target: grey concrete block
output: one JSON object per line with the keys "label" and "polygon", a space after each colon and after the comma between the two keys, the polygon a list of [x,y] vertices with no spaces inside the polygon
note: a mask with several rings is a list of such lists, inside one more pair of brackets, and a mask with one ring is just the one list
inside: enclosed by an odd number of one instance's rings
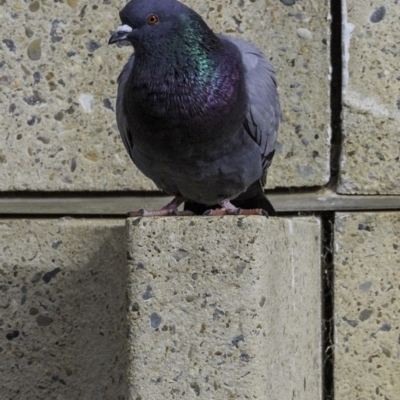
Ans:
{"label": "grey concrete block", "polygon": [[128,373],[129,399],[221,399],[251,398],[277,400],[293,398],[307,400],[321,399],[321,354],[320,233],[319,220],[312,218],[285,219],[253,217],[220,217],[176,218],[128,219],[129,238],[128,255],[130,265],[129,298],[130,349]]}
{"label": "grey concrete block", "polygon": [[74,400],[125,399],[126,389],[125,368],[126,356],[126,298],[125,293],[127,276],[125,228],[123,220],[0,220],[0,400],[27,400],[41,399]]}
{"label": "grey concrete block", "polygon": [[[155,186],[136,169],[128,158],[118,134],[114,113],[117,77],[132,48],[110,48],[106,45],[110,32],[118,26],[118,9],[122,8],[126,1],[87,1],[69,0],[62,2],[2,2],[1,47],[3,58],[0,65],[0,103],[5,111],[0,129],[0,191],[28,190],[63,191],[156,190]],[[232,2],[228,0],[210,1],[200,4],[192,0],[186,2],[200,12],[214,29],[220,32],[249,39],[262,48],[277,70],[284,112],[284,117],[277,154],[269,178],[269,187],[282,186],[312,186],[325,184],[329,177],[329,76],[328,45],[329,39],[328,2],[289,2],[273,0],[251,0]]]}
{"label": "grey concrete block", "polygon": [[356,0],[348,0],[343,2],[344,16],[344,55],[345,59],[344,80],[344,113],[344,138],[338,191],[342,193],[377,194],[400,194],[400,169],[399,165],[400,149],[399,131],[400,127],[400,80],[398,39],[394,33],[399,27],[400,9],[396,1],[368,2],[368,3]]}
{"label": "grey concrete block", "polygon": [[335,400],[361,399],[398,399],[400,391],[400,344],[399,340],[400,318],[399,310],[400,284],[399,268],[400,264],[400,213],[340,213],[336,215],[335,234],[335,333],[336,337],[335,350]]}

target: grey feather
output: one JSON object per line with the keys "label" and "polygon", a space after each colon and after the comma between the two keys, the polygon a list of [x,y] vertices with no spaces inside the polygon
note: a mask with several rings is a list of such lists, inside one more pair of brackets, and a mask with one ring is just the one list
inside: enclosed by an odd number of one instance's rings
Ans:
{"label": "grey feather", "polygon": [[264,169],[265,170],[269,167],[272,161],[270,154],[274,152],[278,135],[279,125],[282,119],[282,114],[277,89],[277,84],[275,71],[271,64],[265,59],[261,51],[249,42],[232,37],[222,36],[223,38],[232,42],[238,47],[242,55],[243,63],[246,70],[245,75],[248,98],[248,105],[246,113],[245,129],[259,145]]}
{"label": "grey feather", "polygon": [[124,105],[124,91],[129,77],[133,67],[134,63],[135,56],[133,54],[123,68],[123,69],[118,78],[118,91],[116,105],[116,113],[117,123],[121,138],[126,149],[132,160],[133,140],[133,135],[129,131],[128,121],[126,117],[126,113]]}

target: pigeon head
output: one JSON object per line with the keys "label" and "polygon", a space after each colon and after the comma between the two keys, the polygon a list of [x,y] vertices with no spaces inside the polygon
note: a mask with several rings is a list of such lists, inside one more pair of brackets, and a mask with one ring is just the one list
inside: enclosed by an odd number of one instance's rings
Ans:
{"label": "pigeon head", "polygon": [[131,0],[120,12],[120,17],[122,24],[110,37],[109,44],[115,43],[123,40],[127,40],[136,48],[144,45],[148,43],[152,44],[165,42],[170,37],[181,31],[185,24],[188,24],[191,20],[195,20],[207,29],[208,27],[198,14],[183,4],[175,0]]}

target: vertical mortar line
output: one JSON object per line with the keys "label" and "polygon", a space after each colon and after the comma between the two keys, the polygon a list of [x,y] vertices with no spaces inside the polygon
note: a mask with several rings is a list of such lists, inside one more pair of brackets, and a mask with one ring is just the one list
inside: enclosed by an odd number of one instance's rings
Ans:
{"label": "vertical mortar line", "polygon": [[330,167],[330,180],[327,186],[333,189],[336,187],[340,168],[340,159],[343,133],[342,128],[342,94],[343,72],[342,47],[342,0],[331,0],[330,8],[331,16],[331,38],[330,42],[331,72],[330,100],[331,110],[331,131],[332,129],[331,140]]}
{"label": "vertical mortar line", "polygon": [[322,385],[323,387],[322,400],[334,400],[334,308],[334,234],[335,212],[326,212],[321,215],[322,225],[322,350],[323,354],[322,367]]}

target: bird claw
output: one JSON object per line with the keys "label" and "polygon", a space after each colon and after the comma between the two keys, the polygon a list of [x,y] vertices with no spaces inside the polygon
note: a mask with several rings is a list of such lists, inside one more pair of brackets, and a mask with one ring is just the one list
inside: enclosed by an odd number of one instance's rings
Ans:
{"label": "bird claw", "polygon": [[242,210],[240,208],[230,209],[222,208],[218,208],[220,209],[210,209],[205,211],[202,215],[205,216],[217,216],[234,215],[240,215]]}
{"label": "bird claw", "polygon": [[165,206],[158,210],[149,210],[141,209],[137,211],[132,211],[126,214],[129,217],[154,217],[159,216],[163,217],[168,216],[191,216],[195,214],[190,211],[184,210],[186,211],[178,211],[178,208],[184,200],[182,197],[175,197],[172,201]]}
{"label": "bird claw", "polygon": [[240,213],[240,215],[256,215],[263,216],[268,218],[269,216],[267,212],[264,209],[258,208],[254,209],[242,209]]}
{"label": "bird claw", "polygon": [[142,217],[144,212],[144,211],[145,210],[141,209],[137,211],[131,211],[127,213],[126,212],[126,216],[129,218],[136,217]]}

